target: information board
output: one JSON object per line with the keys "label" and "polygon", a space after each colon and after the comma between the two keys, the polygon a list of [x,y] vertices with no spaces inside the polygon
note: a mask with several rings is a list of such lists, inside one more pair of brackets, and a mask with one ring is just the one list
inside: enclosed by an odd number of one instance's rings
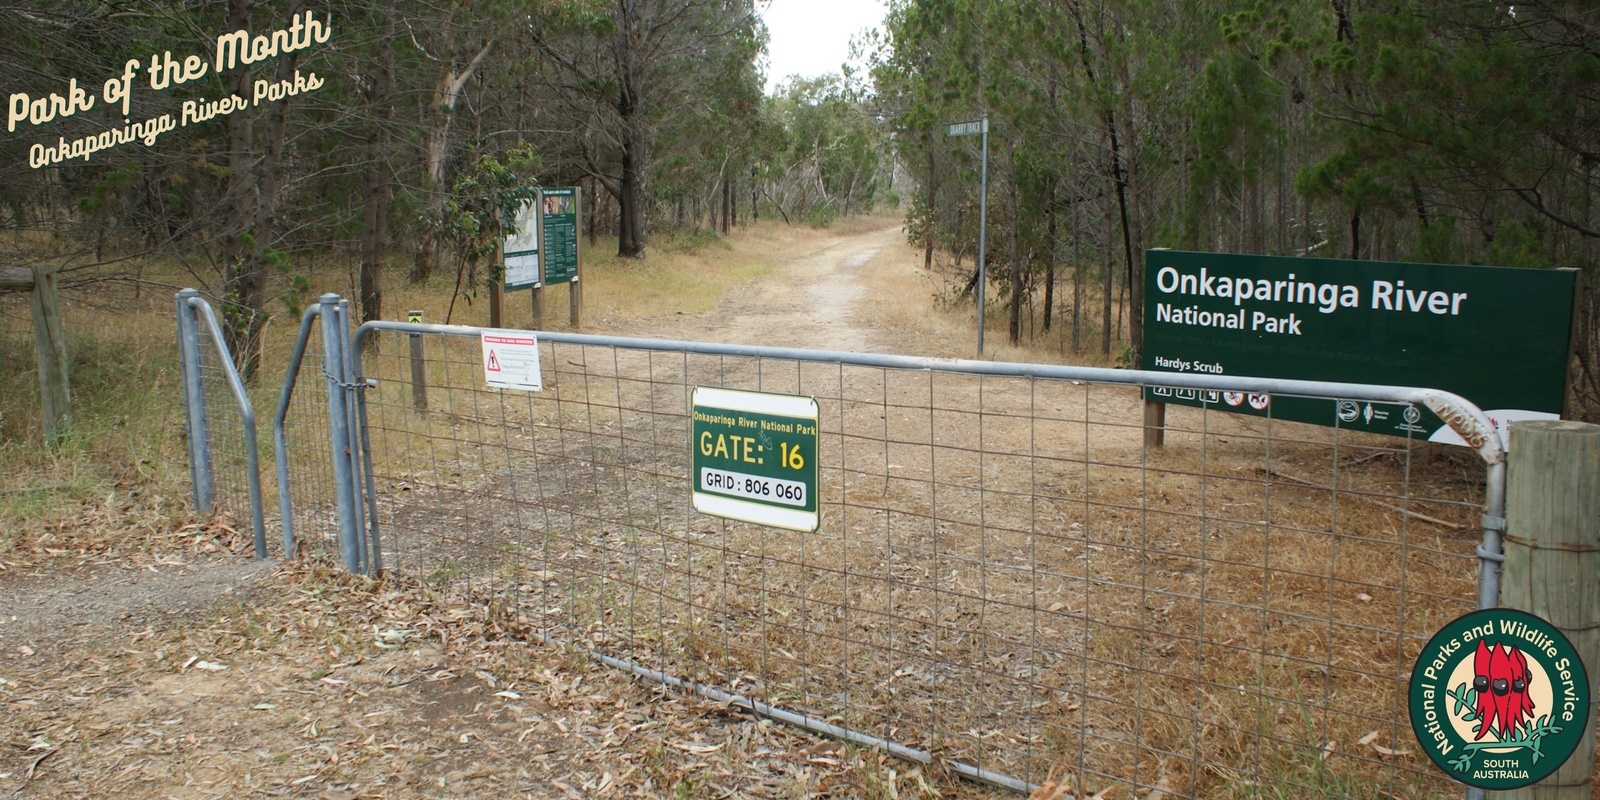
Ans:
{"label": "information board", "polygon": [[[1502,433],[1512,420],[1557,418],[1562,410],[1571,340],[1575,271],[1235,255],[1153,250],[1146,257],[1142,369],[1166,372],[1263,377],[1433,388],[1457,393],[1482,408]],[[1427,408],[1150,387],[1145,399],[1457,444],[1463,441]]]}
{"label": "information board", "polygon": [[551,285],[578,280],[578,256],[579,238],[578,233],[579,193],[577,187],[545,187],[541,193],[543,250],[544,266],[544,284]]}
{"label": "information board", "polygon": [[503,243],[503,254],[505,266],[504,287],[507,291],[530,288],[539,285],[540,277],[539,231],[540,203],[531,198],[523,204],[517,214],[513,230]]}
{"label": "information board", "polygon": [[818,408],[815,398],[696,386],[692,393],[691,458],[691,486],[694,509],[708,515],[799,531],[817,531],[819,518],[817,498]]}

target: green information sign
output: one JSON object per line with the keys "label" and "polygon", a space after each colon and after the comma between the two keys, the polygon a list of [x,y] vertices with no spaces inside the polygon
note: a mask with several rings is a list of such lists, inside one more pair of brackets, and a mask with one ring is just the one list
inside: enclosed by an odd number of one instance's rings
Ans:
{"label": "green information sign", "polygon": [[696,386],[692,394],[691,484],[694,509],[708,515],[799,531],[817,531],[819,520],[817,500],[818,406],[814,398]]}
{"label": "green information sign", "polygon": [[[1562,409],[1571,341],[1575,271],[1232,255],[1156,250],[1147,251],[1142,369],[1180,373],[1247,376],[1433,388],[1457,393],[1483,409],[1502,434],[1510,420],[1557,418]],[[1429,410],[1420,407],[1150,387],[1145,399],[1457,444],[1463,441]]]}
{"label": "green information sign", "polygon": [[575,187],[545,187],[541,193],[541,208],[543,251],[544,281],[546,285],[565,283],[578,280],[578,238],[579,190]]}
{"label": "green information sign", "polygon": [[1444,626],[1423,648],[1412,671],[1409,686],[1409,709],[1412,728],[1428,757],[1449,776],[1470,786],[1493,790],[1509,790],[1533,784],[1556,772],[1578,748],[1589,725],[1590,688],[1584,663],[1563,633],[1542,618],[1519,610],[1491,609],[1469,613]]}

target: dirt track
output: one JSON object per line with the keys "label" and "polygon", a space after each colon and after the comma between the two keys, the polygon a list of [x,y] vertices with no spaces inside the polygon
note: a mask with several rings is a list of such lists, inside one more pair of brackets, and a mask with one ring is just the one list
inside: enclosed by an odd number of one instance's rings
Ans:
{"label": "dirt track", "polygon": [[875,324],[870,302],[859,280],[860,269],[887,248],[904,247],[904,237],[897,225],[840,240],[783,261],[775,273],[730,291],[714,311],[698,317],[680,318],[652,330],[652,336],[727,343],[863,352],[887,347],[884,330]]}

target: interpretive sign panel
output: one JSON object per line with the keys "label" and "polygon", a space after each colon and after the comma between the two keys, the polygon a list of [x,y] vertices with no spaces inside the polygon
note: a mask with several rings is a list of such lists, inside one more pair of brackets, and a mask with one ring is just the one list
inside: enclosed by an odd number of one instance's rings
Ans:
{"label": "interpretive sign panel", "polygon": [[505,268],[504,287],[506,291],[530,288],[540,284],[539,220],[540,206],[536,200],[528,200],[519,209],[513,229],[504,242],[503,253]]}
{"label": "interpretive sign panel", "polygon": [[542,225],[545,284],[552,285],[578,280],[578,191],[576,187],[547,187],[542,190]]}

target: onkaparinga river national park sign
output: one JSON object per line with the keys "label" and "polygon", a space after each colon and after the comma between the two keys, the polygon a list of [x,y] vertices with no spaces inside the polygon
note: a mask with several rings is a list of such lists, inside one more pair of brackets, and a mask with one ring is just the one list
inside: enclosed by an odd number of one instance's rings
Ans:
{"label": "onkaparinga river national park sign", "polygon": [[1469,613],[1444,626],[1423,648],[1410,677],[1409,704],[1412,726],[1426,754],[1445,774],[1467,785],[1492,790],[1509,790],[1536,783],[1556,771],[1575,752],[1589,723],[1590,689],[1585,667],[1570,641],[1550,623],[1524,611],[1490,609]]}

